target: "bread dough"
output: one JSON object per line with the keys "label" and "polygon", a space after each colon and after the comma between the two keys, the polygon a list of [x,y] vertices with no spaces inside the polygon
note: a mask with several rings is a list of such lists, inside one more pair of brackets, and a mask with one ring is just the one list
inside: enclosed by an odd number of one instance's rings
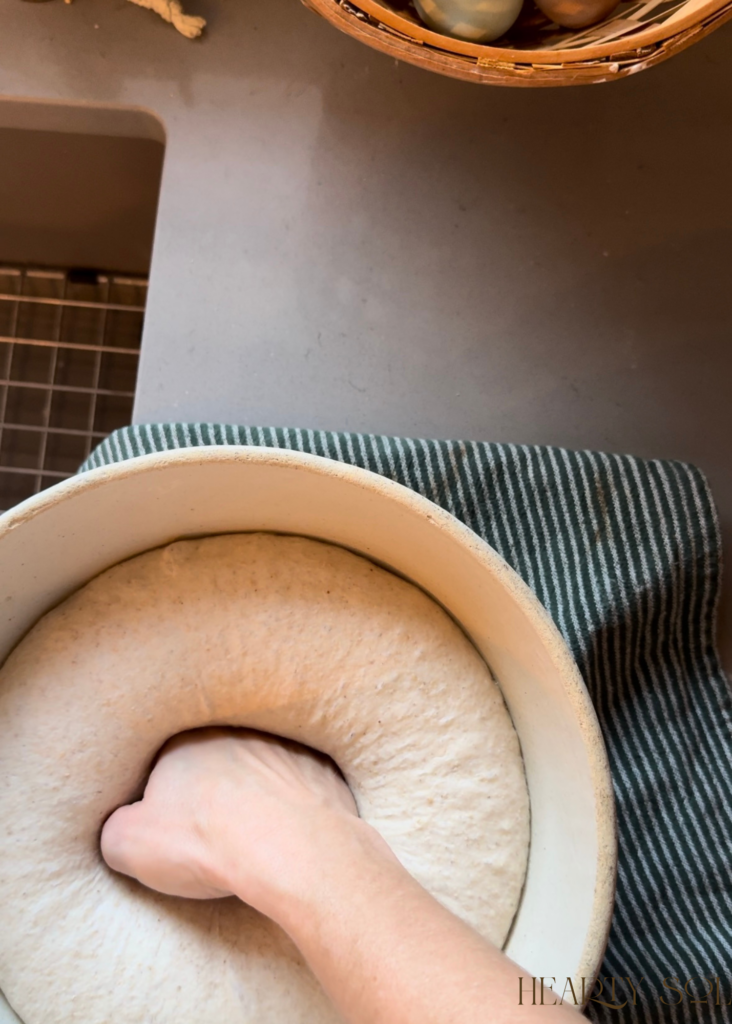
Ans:
{"label": "bread dough", "polygon": [[98,852],[101,826],[113,809],[140,796],[154,754],[174,733],[210,725],[246,726],[291,738],[329,754],[342,769],[363,817],[384,836],[405,866],[435,897],[491,940],[503,945],[520,899],[528,852],[529,804],[519,744],[498,687],[474,647],[445,611],[417,587],[342,548],[305,538],[259,533],[179,541],[110,568],[45,616],[18,645],[0,671],[0,987],[25,1024],[334,1024],[339,1019],[293,945],[277,926],[234,898],[199,902],[163,896],[109,870]]}

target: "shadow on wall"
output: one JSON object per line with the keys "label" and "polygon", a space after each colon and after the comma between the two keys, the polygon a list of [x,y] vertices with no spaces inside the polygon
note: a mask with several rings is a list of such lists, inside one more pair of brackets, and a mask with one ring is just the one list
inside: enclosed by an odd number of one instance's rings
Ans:
{"label": "shadow on wall", "polygon": [[87,267],[146,276],[149,272],[164,154],[162,125],[145,112],[14,102],[0,103],[0,253],[0,263],[64,268]]}

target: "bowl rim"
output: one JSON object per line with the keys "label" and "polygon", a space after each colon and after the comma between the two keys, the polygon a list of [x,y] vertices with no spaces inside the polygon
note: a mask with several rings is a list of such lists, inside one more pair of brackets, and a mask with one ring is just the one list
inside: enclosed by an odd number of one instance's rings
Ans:
{"label": "bowl rim", "polygon": [[576,1008],[580,1010],[588,1002],[603,959],[613,915],[617,870],[617,821],[610,763],[595,709],[576,662],[553,619],[530,587],[491,545],[446,509],[407,486],[365,468],[297,450],[255,445],[214,445],[179,448],[126,458],[121,461],[83,471],[23,501],[0,516],[0,538],[75,495],[100,488],[109,483],[170,466],[216,462],[221,463],[255,462],[344,479],[422,515],[449,534],[488,570],[521,607],[539,637],[561,680],[576,716],[578,728],[587,753],[589,773],[596,802],[595,828],[597,839],[596,878],[590,920],[575,977],[593,982],[584,989],[585,1000]]}

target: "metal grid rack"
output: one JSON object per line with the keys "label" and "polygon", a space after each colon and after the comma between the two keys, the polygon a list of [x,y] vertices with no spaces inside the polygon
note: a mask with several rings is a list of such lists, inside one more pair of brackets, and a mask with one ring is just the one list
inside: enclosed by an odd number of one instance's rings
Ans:
{"label": "metal grid rack", "polygon": [[0,266],[0,512],[74,473],[97,442],[113,430],[130,422],[147,290],[146,279],[82,270],[47,270]]}

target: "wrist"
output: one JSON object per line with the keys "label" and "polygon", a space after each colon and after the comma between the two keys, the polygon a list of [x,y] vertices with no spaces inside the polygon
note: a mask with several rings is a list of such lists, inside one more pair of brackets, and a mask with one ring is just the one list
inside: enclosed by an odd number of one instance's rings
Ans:
{"label": "wrist", "polygon": [[227,885],[234,894],[279,924],[296,942],[302,929],[310,930],[321,914],[332,906],[343,906],[351,892],[385,873],[407,874],[385,841],[374,828],[356,816],[324,811],[322,815],[309,817],[306,827],[295,838],[288,834],[287,843],[281,846],[276,844],[265,852],[259,866],[265,870],[251,871],[251,865],[236,864]]}

